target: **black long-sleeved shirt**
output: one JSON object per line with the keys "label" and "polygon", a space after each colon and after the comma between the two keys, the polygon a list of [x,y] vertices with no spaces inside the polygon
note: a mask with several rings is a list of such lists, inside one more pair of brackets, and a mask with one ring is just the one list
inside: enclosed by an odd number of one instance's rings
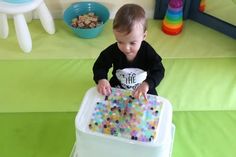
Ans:
{"label": "black long-sleeved shirt", "polygon": [[125,55],[119,49],[117,43],[115,43],[111,45],[101,52],[101,53],[95,62],[93,68],[93,72],[94,76],[93,78],[96,83],[101,79],[108,79],[108,73],[110,68],[113,68],[112,72],[112,76],[110,80],[110,83],[112,87],[121,87],[125,88],[117,76],[117,71],[127,68],[136,68],[141,69],[146,72],[147,72],[147,76],[145,80],[144,81],[148,83],[149,87],[149,89],[148,93],[157,95],[157,93],[155,89],[159,84],[163,78],[165,70],[163,65],[161,61],[162,61],[162,59],[151,46],[145,41],[143,41],[137,54],[135,58],[132,62],[128,61]]}

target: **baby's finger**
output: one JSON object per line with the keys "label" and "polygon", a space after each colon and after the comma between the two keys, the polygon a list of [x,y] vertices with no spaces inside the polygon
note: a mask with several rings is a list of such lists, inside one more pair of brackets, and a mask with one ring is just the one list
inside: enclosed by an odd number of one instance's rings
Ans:
{"label": "baby's finger", "polygon": [[101,87],[98,87],[97,89],[99,93],[103,95],[103,91]]}
{"label": "baby's finger", "polygon": [[143,93],[143,96],[146,101],[148,101],[147,96],[147,94],[145,93]]}
{"label": "baby's finger", "polygon": [[103,95],[107,96],[108,93],[106,88],[104,87],[102,90]]}
{"label": "baby's finger", "polygon": [[106,87],[106,96],[109,96],[111,93],[111,88],[110,87]]}
{"label": "baby's finger", "polygon": [[135,91],[133,95],[133,97],[136,97],[134,98],[139,99],[141,96],[143,94],[138,91]]}

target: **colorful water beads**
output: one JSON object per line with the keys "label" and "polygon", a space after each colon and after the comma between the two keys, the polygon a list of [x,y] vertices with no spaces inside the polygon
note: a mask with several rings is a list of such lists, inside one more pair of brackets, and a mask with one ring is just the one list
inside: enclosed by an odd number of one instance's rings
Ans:
{"label": "colorful water beads", "polygon": [[148,95],[148,101],[143,98],[138,100],[131,96],[133,91],[118,89],[112,89],[112,94],[104,98],[104,100],[97,102],[89,124],[89,129],[93,131],[105,134],[124,138],[134,140],[145,142],[150,142],[155,141],[157,137],[158,125],[160,113],[162,106],[162,102],[158,100],[157,96],[152,95]]}

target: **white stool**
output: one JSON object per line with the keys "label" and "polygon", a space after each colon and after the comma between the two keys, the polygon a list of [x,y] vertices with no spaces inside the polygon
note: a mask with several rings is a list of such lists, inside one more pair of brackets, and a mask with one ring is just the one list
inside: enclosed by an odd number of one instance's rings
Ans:
{"label": "white stool", "polygon": [[0,37],[4,39],[6,39],[8,36],[9,31],[7,19],[7,14],[9,14],[13,16],[16,34],[19,45],[22,50],[26,53],[27,53],[31,52],[32,48],[32,41],[30,33],[24,15],[24,13],[30,12],[34,10],[38,11],[37,12],[42,25],[46,32],[50,34],[54,34],[55,32],[55,28],[53,19],[46,5],[43,0],[32,0],[31,2],[21,3],[16,4],[4,2],[0,0]]}

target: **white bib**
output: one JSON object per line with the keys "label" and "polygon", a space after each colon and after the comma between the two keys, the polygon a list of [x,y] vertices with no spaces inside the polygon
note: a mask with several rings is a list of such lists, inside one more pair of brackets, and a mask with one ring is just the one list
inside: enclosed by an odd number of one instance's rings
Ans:
{"label": "white bib", "polygon": [[124,69],[120,69],[122,70],[118,69],[116,72],[116,75],[118,79],[121,83],[121,86],[125,89],[133,89],[133,90],[137,88],[137,86],[141,84],[146,78],[147,76],[147,72],[142,70],[143,69],[135,68],[126,68]]}

